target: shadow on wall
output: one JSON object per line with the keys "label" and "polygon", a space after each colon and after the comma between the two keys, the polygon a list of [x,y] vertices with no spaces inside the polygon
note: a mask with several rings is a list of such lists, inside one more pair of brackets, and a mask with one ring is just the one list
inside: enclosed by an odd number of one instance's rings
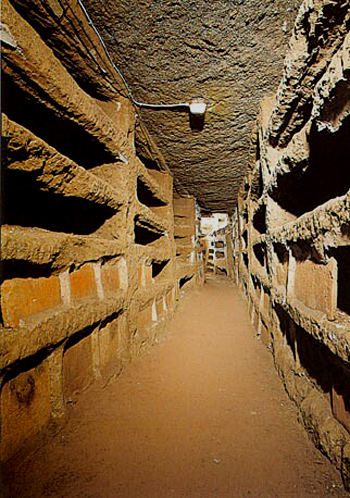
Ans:
{"label": "shadow on wall", "polygon": [[307,375],[322,391],[326,395],[333,399],[333,392],[342,397],[346,411],[350,412],[350,393],[349,389],[350,381],[350,369],[342,360],[331,352],[326,346],[322,344],[296,324],[282,308],[281,306],[275,304],[275,309],[279,322],[280,329],[293,355],[295,361],[300,363],[300,365]]}
{"label": "shadow on wall", "polygon": [[95,139],[80,126],[69,119],[68,117],[58,116],[44,105],[37,101],[27,93],[25,93],[14,84],[6,74],[2,74],[2,79],[2,109],[9,119],[18,123],[32,132],[53,147],[62,154],[87,169],[104,164],[112,163],[116,162],[116,158],[108,151],[104,147],[97,139]]}
{"label": "shadow on wall", "polygon": [[85,199],[54,194],[39,189],[36,175],[27,172],[4,169],[2,173],[2,224],[15,225],[26,227],[38,227],[56,232],[71,233],[82,235],[92,234],[109,219],[116,214],[116,210],[108,206],[92,203]]}
{"label": "shadow on wall", "polygon": [[335,258],[337,262],[338,270],[338,278],[337,305],[339,309],[348,315],[350,315],[350,246],[345,246],[343,247],[339,247],[333,250],[332,253]]}
{"label": "shadow on wall", "polygon": [[205,116],[203,115],[195,115],[190,113],[189,117],[190,123],[190,127],[192,131],[202,131],[204,127],[205,123]]}
{"label": "shadow on wall", "polygon": [[306,212],[311,211],[318,206],[333,198],[343,195],[348,191],[350,183],[350,169],[348,165],[348,145],[350,141],[350,117],[348,117],[337,132],[333,133],[326,130],[316,131],[315,124],[311,130],[309,139],[310,155],[307,170],[303,162],[289,173],[277,178],[276,186],[271,193],[272,198],[284,209],[293,215],[300,216]]}

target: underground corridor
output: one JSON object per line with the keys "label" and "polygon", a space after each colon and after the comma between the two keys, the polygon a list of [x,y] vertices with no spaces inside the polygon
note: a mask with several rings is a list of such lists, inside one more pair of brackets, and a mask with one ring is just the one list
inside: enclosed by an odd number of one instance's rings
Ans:
{"label": "underground corridor", "polygon": [[222,277],[210,277],[204,288],[185,296],[170,326],[168,338],[146,352],[116,379],[101,381],[80,395],[76,402],[72,400],[67,422],[47,443],[13,470],[9,482],[13,483],[11,496],[138,497],[188,497],[269,496],[294,497],[347,496],[339,476],[326,457],[316,450],[297,420],[297,408],[289,399],[275,373],[270,355],[255,337],[242,299],[234,285]]}
{"label": "underground corridor", "polygon": [[94,498],[183,497],[344,498],[350,496],[350,11],[349,0],[218,0],[214,2],[178,0],[4,0],[1,7],[2,95],[0,330],[0,413],[1,455],[0,496],[6,498]]}

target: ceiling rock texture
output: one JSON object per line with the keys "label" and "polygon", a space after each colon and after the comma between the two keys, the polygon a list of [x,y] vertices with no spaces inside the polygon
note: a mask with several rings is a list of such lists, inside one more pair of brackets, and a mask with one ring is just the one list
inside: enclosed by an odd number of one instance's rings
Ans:
{"label": "ceiling rock texture", "polygon": [[236,203],[238,190],[245,173],[249,154],[251,133],[262,97],[267,93],[276,92],[289,40],[300,2],[296,0],[216,0],[212,2],[182,0],[144,1],[136,0],[84,0],[84,4],[105,42],[112,56],[132,89],[134,98],[142,102],[157,104],[169,104],[189,101],[197,96],[206,99],[209,104],[203,130],[191,130],[187,113],[139,109],[140,114],[172,170],[179,193],[195,195],[201,207],[210,211],[232,211]]}

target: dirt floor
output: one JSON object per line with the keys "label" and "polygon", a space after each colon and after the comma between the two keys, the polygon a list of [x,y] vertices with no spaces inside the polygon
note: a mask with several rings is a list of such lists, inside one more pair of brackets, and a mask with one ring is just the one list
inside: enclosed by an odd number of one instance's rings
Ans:
{"label": "dirt floor", "polygon": [[184,298],[175,317],[173,330],[166,341],[148,350],[143,357],[127,366],[119,377],[104,388],[96,384],[80,395],[61,431],[14,469],[11,478],[11,497],[75,497],[104,498],[127,497],[175,498],[264,497],[292,498],[317,497],[346,497],[339,475],[328,461],[315,449],[297,420],[297,409],[288,398],[274,369],[271,355],[253,335],[243,301],[233,284],[223,280],[211,280],[201,291],[193,291]]}

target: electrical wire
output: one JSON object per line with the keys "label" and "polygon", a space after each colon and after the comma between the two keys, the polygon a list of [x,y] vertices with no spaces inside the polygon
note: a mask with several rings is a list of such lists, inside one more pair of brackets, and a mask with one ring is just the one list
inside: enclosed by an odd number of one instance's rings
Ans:
{"label": "electrical wire", "polygon": [[[107,67],[108,70],[104,69],[99,62],[97,58],[93,53],[85,41],[80,35],[75,24],[67,14],[68,9],[70,10],[72,14],[76,21],[80,22],[80,19],[76,16],[74,11],[71,6],[67,7],[62,0],[57,0],[62,10],[64,18],[68,21],[74,33],[82,46],[86,51],[90,60],[96,65],[98,69],[104,76],[108,75],[108,72],[111,72],[109,67]],[[42,6],[47,12],[49,7],[44,0],[39,0]],[[94,42],[86,31],[85,32],[87,38],[91,44],[94,49]],[[121,89],[112,84],[113,87],[119,94]],[[114,74],[112,72],[112,78],[116,79]]]}
{"label": "electrical wire", "polygon": [[120,77],[124,84],[127,90],[129,98],[135,106],[142,108],[146,108],[156,110],[171,110],[184,111],[189,110],[191,104],[187,103],[165,104],[152,104],[139,102],[134,98],[131,90],[124,76],[117,66],[114,62],[111,56],[103,39],[98,30],[94,24],[86,8],[81,0],[77,0],[89,24],[99,39],[110,62]]}

